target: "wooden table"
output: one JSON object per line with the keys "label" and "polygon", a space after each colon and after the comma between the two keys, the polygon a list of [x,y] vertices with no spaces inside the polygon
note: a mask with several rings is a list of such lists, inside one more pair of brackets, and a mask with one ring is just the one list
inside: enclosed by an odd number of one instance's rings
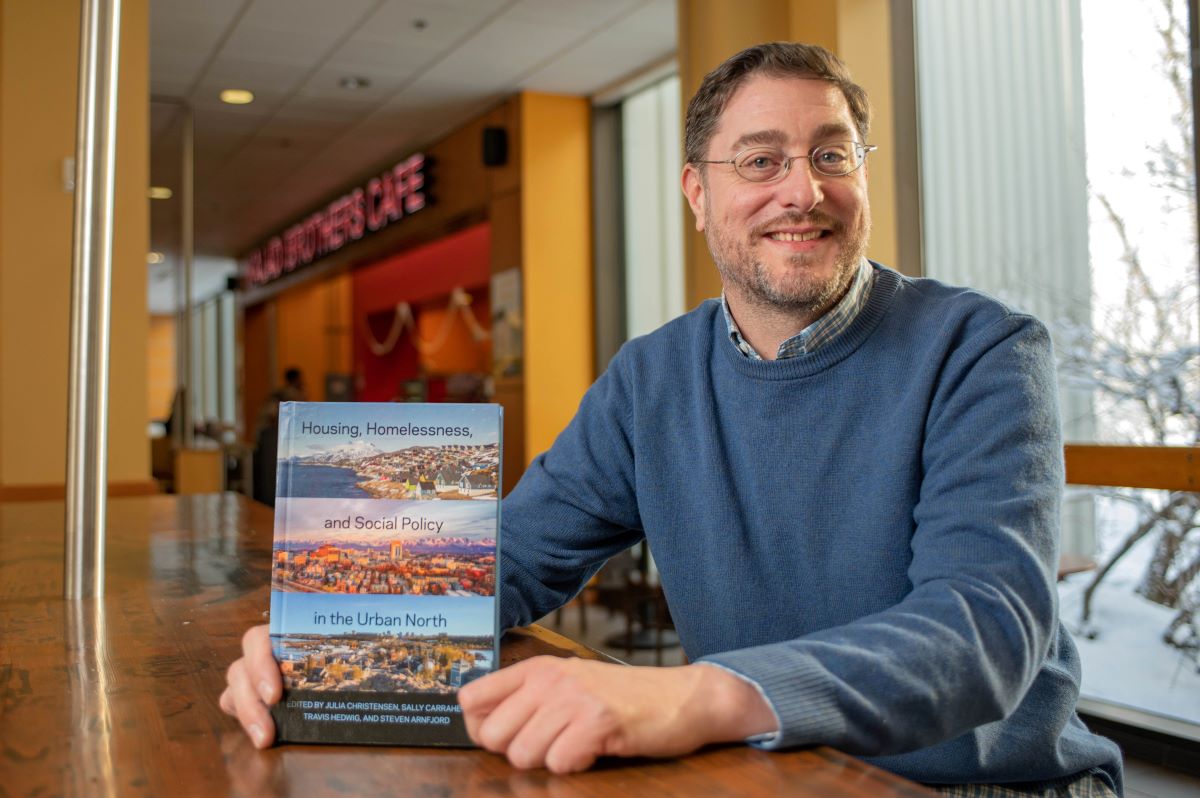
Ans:
{"label": "wooden table", "polygon": [[[567,776],[513,769],[501,758],[484,751],[287,745],[259,752],[217,705],[227,665],[238,655],[243,630],[264,620],[268,603],[272,510],[235,494],[119,498],[110,501],[106,595],[103,599],[68,603],[62,599],[62,502],[0,503],[0,796],[348,795],[497,796],[709,795],[890,796],[933,795],[928,790],[828,748],[770,755],[744,746],[719,747],[676,760],[609,761],[589,772]],[[539,654],[604,657],[559,635],[536,627],[509,633],[501,644],[503,663]]]}

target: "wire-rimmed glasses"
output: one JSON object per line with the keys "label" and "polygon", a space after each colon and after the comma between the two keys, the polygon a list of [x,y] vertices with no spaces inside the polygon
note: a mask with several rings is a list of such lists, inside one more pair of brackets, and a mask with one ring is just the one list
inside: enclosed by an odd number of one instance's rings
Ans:
{"label": "wire-rimmed glasses", "polygon": [[755,146],[741,151],[732,158],[724,160],[702,160],[694,163],[717,164],[731,164],[739,176],[751,182],[764,183],[780,180],[789,173],[792,161],[807,157],[816,173],[827,176],[842,176],[852,173],[862,166],[868,153],[876,150],[878,146],[846,141],[828,143],[815,147],[806,154],[789,156],[779,148],[767,146]]}

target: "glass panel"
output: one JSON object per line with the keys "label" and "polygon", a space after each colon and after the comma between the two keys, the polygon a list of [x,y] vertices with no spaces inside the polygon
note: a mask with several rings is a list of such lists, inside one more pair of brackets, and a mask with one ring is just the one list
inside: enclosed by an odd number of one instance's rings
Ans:
{"label": "glass panel", "polygon": [[[1060,614],[1077,641],[1083,668],[1082,695],[1195,724],[1200,721],[1200,585],[1196,577],[1200,569],[1200,493],[1113,489],[1097,494],[1097,570],[1067,576],[1060,585]],[[1200,735],[1200,725],[1192,736]]]}
{"label": "glass panel", "polygon": [[1195,176],[1187,6],[1186,0],[1133,0],[1131,13],[1116,13],[1100,4],[1083,4],[1084,64],[1093,322],[1089,327],[1059,328],[1060,363],[1064,377],[1093,391],[1098,442],[1185,445],[1200,442],[1200,353],[1197,349],[1197,272]]}
{"label": "glass panel", "polygon": [[[1134,0],[1124,14],[1087,2],[1082,7],[1093,321],[1090,327],[1059,326],[1060,371],[1064,378],[1093,391],[1097,441],[1185,446],[1200,441],[1200,351],[1197,347],[1197,270],[1194,137],[1187,3],[1183,0]],[[1200,639],[1195,612],[1200,596],[1200,494],[1112,489],[1094,491],[1097,511],[1096,540],[1098,572],[1069,579],[1061,591],[1065,618],[1077,633],[1084,667],[1083,695],[1194,723],[1200,722]]]}
{"label": "glass panel", "polygon": [[[914,8],[920,122],[923,242],[927,276],[980,288],[1042,319],[1052,329],[1058,350],[1064,430],[1069,441],[1190,446],[1200,443],[1200,352],[1192,93],[1187,0],[1129,0],[1116,10],[1112,4],[1061,0],[916,0]],[[1195,612],[1200,599],[1200,497],[1196,494],[1124,489],[1069,489],[1061,548],[1099,567],[1066,577],[1061,584],[1062,616],[1080,644],[1084,699],[1135,708],[1151,727],[1200,739],[1200,637]]]}

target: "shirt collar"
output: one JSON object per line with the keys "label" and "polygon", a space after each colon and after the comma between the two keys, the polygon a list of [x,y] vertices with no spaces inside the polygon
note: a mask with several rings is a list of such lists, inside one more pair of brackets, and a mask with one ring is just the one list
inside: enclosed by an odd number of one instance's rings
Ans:
{"label": "shirt collar", "polygon": [[[853,322],[866,304],[875,275],[874,269],[867,259],[863,258],[846,293],[837,305],[801,331],[781,343],[776,354],[776,359],[785,359],[811,353],[833,340]],[[761,356],[743,337],[730,311],[723,291],[721,298],[721,304],[732,342],[742,354],[751,359],[762,360]]]}

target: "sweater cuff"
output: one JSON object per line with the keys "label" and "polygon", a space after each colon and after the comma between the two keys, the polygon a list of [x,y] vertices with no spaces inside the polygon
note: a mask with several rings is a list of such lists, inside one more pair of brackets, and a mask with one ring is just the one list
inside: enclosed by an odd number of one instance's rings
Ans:
{"label": "sweater cuff", "polygon": [[[775,719],[775,727],[778,731],[781,726],[779,715],[759,684],[746,676],[717,662],[702,659],[696,663],[718,668],[722,671],[734,676],[752,686],[772,711]],[[766,749],[775,748],[774,744],[779,737],[779,732],[775,731],[753,735],[744,739],[744,742]]]}
{"label": "sweater cuff", "polygon": [[832,681],[818,661],[793,649],[778,650],[777,646],[764,646],[720,653],[700,658],[697,662],[716,665],[745,679],[757,687],[772,709],[778,721],[779,732],[766,740],[751,739],[746,742],[765,749],[781,749],[804,745],[835,744],[844,737],[846,729],[845,719],[838,707]]}

